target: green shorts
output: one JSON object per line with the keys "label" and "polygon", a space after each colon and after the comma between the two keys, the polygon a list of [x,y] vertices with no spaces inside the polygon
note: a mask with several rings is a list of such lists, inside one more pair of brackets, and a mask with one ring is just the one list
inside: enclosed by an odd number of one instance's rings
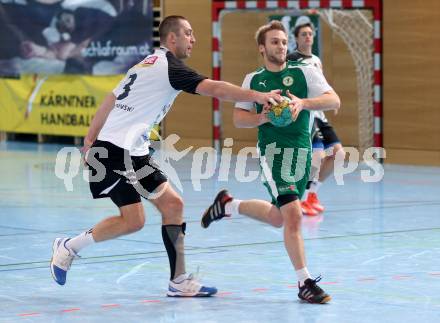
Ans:
{"label": "green shorts", "polygon": [[297,196],[301,199],[306,189],[306,186],[309,179],[311,160],[311,149],[305,148],[278,148],[282,151],[277,154],[269,154],[266,151],[264,155],[260,155],[260,168],[262,173],[263,183],[271,196],[273,204],[279,207],[277,200],[278,195],[283,195],[292,194]]}

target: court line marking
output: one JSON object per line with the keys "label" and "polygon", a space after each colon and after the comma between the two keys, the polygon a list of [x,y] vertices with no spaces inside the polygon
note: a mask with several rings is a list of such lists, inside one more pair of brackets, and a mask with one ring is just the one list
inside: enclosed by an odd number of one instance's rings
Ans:
{"label": "court line marking", "polygon": [[[125,305],[131,305],[136,304],[133,302],[129,302],[126,304],[112,303],[99,305],[102,310],[110,308],[119,308]],[[259,293],[272,292],[274,289],[273,287],[269,287],[265,288],[260,287],[258,288],[245,289],[248,291]],[[24,317],[27,316],[48,315],[52,312],[30,312],[26,313],[21,313],[16,315]],[[393,280],[404,280],[413,278],[417,278],[412,275],[405,274],[401,275],[395,275],[390,278]],[[214,298],[218,297],[221,298],[234,294],[234,292],[230,291],[219,291]],[[161,303],[162,300],[152,298],[154,299],[144,299],[139,301],[139,303]],[[59,310],[64,313],[80,311],[82,308],[76,307]],[[274,288],[279,291],[283,289],[283,286],[289,289],[293,288],[297,288],[297,285],[284,285]],[[363,281],[378,280],[374,277],[364,277],[356,279],[358,282]],[[338,281],[331,281],[325,282],[325,281],[320,284],[327,285],[334,285],[341,283]],[[243,299],[243,297],[234,298],[228,297],[228,299]],[[431,303],[431,298],[428,296],[428,303]]]}
{"label": "court line marking", "polygon": [[[440,202],[426,203],[418,203],[414,202],[414,204],[401,205],[391,206],[381,206],[368,208],[352,209],[330,210],[326,211],[326,213],[339,213],[348,212],[365,211],[381,209],[385,209],[402,208],[416,206],[433,206],[440,205]],[[16,230],[30,231],[35,234],[40,233],[54,233],[65,233],[75,231],[84,231],[87,229],[81,229],[77,230],[73,229],[69,229],[52,231],[48,231],[36,229],[22,228],[10,226],[0,225],[0,229],[1,228]],[[0,237],[11,236],[28,235],[32,233],[12,233],[8,234],[0,235]],[[237,216],[231,219],[232,221],[237,220],[247,219],[247,216]],[[148,223],[143,227],[156,226],[161,223]],[[200,222],[199,218],[198,220],[186,221],[186,223],[198,223]],[[118,238],[115,240],[134,241],[136,240],[125,239],[123,238]],[[138,240],[140,242],[146,242]]]}
{"label": "court line marking", "polygon": [[[87,257],[81,258],[79,264],[87,264],[100,263],[124,261],[150,259],[156,257],[143,257],[131,259],[117,259],[99,262],[97,261],[88,262],[85,260],[112,258],[130,256],[141,256],[159,254],[158,258],[165,257],[166,255],[166,251],[163,250],[157,251],[111,255]],[[424,228],[420,229],[402,230],[379,232],[365,233],[345,235],[340,235],[323,237],[305,238],[305,241],[323,240],[332,239],[341,239],[357,237],[364,237],[413,232],[420,232],[440,230],[440,228]],[[234,244],[204,247],[200,247],[197,252],[191,253],[192,250],[187,249],[188,253],[192,255],[196,254],[211,253],[214,249],[217,252],[227,252],[229,248],[246,247],[260,245],[267,245],[284,243],[284,240],[275,240],[277,241],[256,242],[250,243]],[[0,268],[5,267],[22,266],[36,264],[45,264],[49,261],[46,260],[40,261],[6,264],[0,264]],[[29,269],[46,268],[46,266],[42,267],[38,266],[39,267],[0,269],[0,272],[5,271],[24,270]],[[216,250],[218,249],[227,249],[225,250]]]}

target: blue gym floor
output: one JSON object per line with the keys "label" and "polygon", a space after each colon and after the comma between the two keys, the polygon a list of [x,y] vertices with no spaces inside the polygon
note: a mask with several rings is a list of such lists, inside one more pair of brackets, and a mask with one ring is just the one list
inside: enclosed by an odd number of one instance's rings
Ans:
{"label": "blue gym floor", "polygon": [[[236,198],[268,198],[265,188],[258,182],[238,183],[232,176],[229,182],[218,181],[218,176],[201,181],[201,191],[194,191],[190,178],[191,155],[173,164],[184,186],[185,216],[187,222],[186,259],[188,271],[197,272],[205,284],[218,286],[218,296],[206,299],[177,299],[165,297],[169,275],[168,261],[161,237],[160,217],[146,200],[147,224],[142,231],[116,240],[100,243],[83,250],[81,259],[74,261],[65,286],[58,286],[52,279],[49,268],[53,238],[75,235],[91,227],[100,220],[118,212],[109,199],[92,200],[87,185],[79,175],[73,181],[73,192],[66,191],[64,183],[54,175],[55,155],[62,146],[4,142],[0,146],[0,322],[291,322],[438,322],[440,310],[440,168],[386,165],[383,181],[376,183],[365,183],[360,180],[360,169],[344,177],[345,185],[338,187],[332,179],[321,188],[319,196],[327,209],[324,214],[316,217],[304,217],[303,230],[309,269],[314,276],[322,275],[321,285],[334,299],[327,305],[313,305],[302,303],[297,298],[296,277],[283,246],[282,229],[276,229],[241,216],[215,223],[207,230],[200,228],[200,215],[219,189],[227,187]],[[259,169],[255,163],[250,163],[249,170]]]}

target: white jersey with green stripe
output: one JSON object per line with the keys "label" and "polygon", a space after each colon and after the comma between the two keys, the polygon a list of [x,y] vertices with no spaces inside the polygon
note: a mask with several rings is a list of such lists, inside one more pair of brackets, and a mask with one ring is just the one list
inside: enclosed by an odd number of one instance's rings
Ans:
{"label": "white jersey with green stripe", "polygon": [[[319,96],[333,89],[327,82],[321,71],[314,66],[295,62],[289,62],[282,71],[276,72],[270,71],[263,67],[250,74],[247,74],[241,87],[264,92],[280,89],[283,95],[287,97],[287,89],[294,95],[300,98],[311,98]],[[310,148],[310,133],[313,120],[313,114],[308,110],[302,110],[296,121],[285,127],[275,127],[270,122],[259,126],[258,135],[259,146],[264,155],[266,145],[276,142],[276,146],[282,148]],[[237,102],[235,108],[249,110],[256,109],[257,113],[261,113],[262,109],[262,105],[248,102]]]}
{"label": "white jersey with green stripe", "polygon": [[[306,55],[301,53],[297,51],[294,51],[287,56],[287,60],[290,61],[300,62],[306,64],[310,64],[318,68],[322,71],[323,71],[322,63],[319,57],[313,54],[311,55]],[[324,122],[328,122],[328,121],[323,111],[314,111],[314,113],[315,117],[323,121]]]}

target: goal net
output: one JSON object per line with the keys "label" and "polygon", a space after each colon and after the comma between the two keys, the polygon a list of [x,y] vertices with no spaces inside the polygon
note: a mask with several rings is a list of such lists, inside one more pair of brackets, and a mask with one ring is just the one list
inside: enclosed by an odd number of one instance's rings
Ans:
{"label": "goal net", "polygon": [[317,11],[322,20],[330,27],[332,31],[340,37],[347,46],[355,65],[356,71],[359,117],[358,126],[359,149],[361,153],[368,148],[374,146],[374,137],[373,96],[374,92],[373,31],[373,25],[370,17],[360,10],[343,10],[328,9]]}
{"label": "goal net", "polygon": [[[322,1],[308,0],[296,1],[278,1],[262,0],[258,1],[232,0],[212,0],[212,7],[212,63],[213,79],[226,79],[240,84],[245,74],[261,64],[254,52],[255,44],[249,35],[254,33],[257,28],[271,19],[284,19],[291,33],[292,27],[301,16],[309,16],[312,20],[317,16],[321,26],[320,37],[315,39],[315,43],[324,42],[317,51],[324,55],[324,70],[330,71],[330,79],[343,99],[344,108],[336,123],[344,126],[340,128],[341,139],[347,144],[357,146],[362,154],[368,147],[382,147],[382,111],[381,82],[382,64],[381,60],[382,16],[381,0],[364,0]],[[214,146],[219,149],[222,138],[231,137],[248,145],[252,142],[252,136],[230,126],[231,113],[228,105],[213,98],[213,130]],[[352,63],[345,61],[351,56]],[[220,109],[224,104],[227,109]]]}

